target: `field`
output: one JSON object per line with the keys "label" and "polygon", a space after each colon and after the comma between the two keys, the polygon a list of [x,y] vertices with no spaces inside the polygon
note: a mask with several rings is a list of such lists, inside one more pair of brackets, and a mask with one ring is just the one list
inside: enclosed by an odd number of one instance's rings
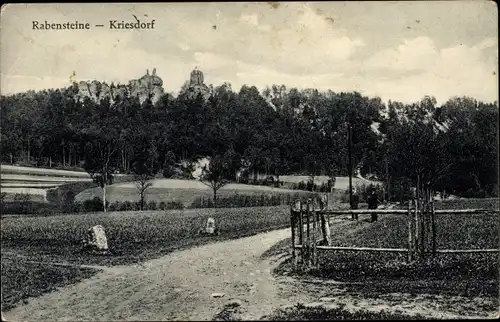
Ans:
{"label": "field", "polygon": [[[196,198],[213,198],[213,192],[209,187],[200,182],[192,180],[156,179],[152,181],[153,186],[146,191],[146,200],[160,202],[179,202],[183,203],[185,207],[189,207]],[[290,190],[264,186],[237,184],[229,184],[218,190],[218,197],[224,198],[232,196],[236,194],[243,195],[259,195],[263,194],[272,195],[279,195],[290,194],[295,195],[307,193],[297,190]],[[106,188],[107,200],[111,203],[117,201],[138,201],[139,197],[138,190],[133,182],[115,184]],[[75,197],[76,201],[82,201],[98,197],[102,198],[102,188],[92,188],[81,192]]]}
{"label": "field", "polygon": [[[306,182],[310,180],[310,176],[287,175],[283,175],[279,177],[280,181],[287,183],[293,183]],[[349,186],[349,177],[336,177],[335,186],[336,189],[344,190],[348,190]],[[352,180],[352,185],[354,186],[363,184],[367,185],[372,183],[377,185],[377,182],[368,180],[363,178],[353,177]],[[320,185],[327,182],[330,178],[326,176],[315,176],[314,181],[315,184]]]}
{"label": "field", "polygon": [[[201,209],[180,211],[107,213],[50,216],[44,217],[28,217],[24,216],[1,219],[2,247],[2,279],[6,286],[2,291],[7,307],[17,300],[35,294],[39,294],[50,290],[64,281],[74,281],[83,275],[87,276],[90,272],[77,269],[57,268],[46,266],[39,266],[20,261],[18,256],[28,256],[30,260],[37,261],[78,264],[111,265],[131,264],[164,255],[172,251],[203,244],[251,235],[260,232],[286,227],[289,222],[288,207],[267,207],[263,208],[213,209]],[[83,251],[81,241],[87,229],[99,223],[105,227],[111,254],[105,256],[93,255]],[[209,216],[214,216],[220,235],[215,237],[205,237],[198,234]],[[36,280],[45,274],[51,277],[43,284],[37,284]]]}
{"label": "field", "polygon": [[[404,292],[416,294],[444,294],[470,297],[479,296],[498,297],[498,253],[480,254],[437,254],[436,257],[429,256],[422,262],[407,263],[406,254],[366,252],[329,251],[319,253],[319,269],[314,269],[306,274],[346,282],[363,282],[355,287],[354,283],[349,288],[356,291],[381,293],[396,292]],[[493,210],[484,214],[437,215],[436,220],[437,237],[436,242],[437,249],[461,249],[498,248],[500,240],[498,232],[500,227],[498,211]],[[361,215],[356,223],[343,218],[337,225],[342,225],[343,229],[336,229],[332,223],[332,246],[343,246],[390,248],[406,248],[408,235],[406,215],[391,215],[379,216],[379,221],[374,223],[369,222],[369,215]],[[495,208],[498,204],[498,199],[468,200],[453,201],[452,206],[462,209],[473,205],[477,208]],[[281,273],[290,270],[290,261],[277,270]],[[439,207],[447,208],[446,202]]]}
{"label": "field", "polygon": [[[253,208],[213,209],[202,209],[162,211],[91,213],[74,215],[60,215],[40,217],[28,217],[24,216],[1,219],[2,245],[2,253],[11,252],[45,258],[50,258],[60,262],[69,262],[83,264],[111,265],[132,263],[160,256],[181,247],[230,238],[234,238],[274,229],[286,227],[289,222],[289,207],[251,207]],[[92,256],[82,252],[81,242],[87,229],[99,223],[105,227],[111,255],[107,256]],[[198,234],[209,216],[214,217],[221,236],[211,238],[203,237]]]}
{"label": "field", "polygon": [[49,264],[39,263],[31,263],[22,258],[8,257],[2,256],[1,266],[2,274],[2,300],[1,307],[2,311],[10,310],[19,300],[25,300],[30,297],[36,297],[62,286],[75,283],[83,279],[88,278],[99,271],[91,268],[67,267],[62,267]]}

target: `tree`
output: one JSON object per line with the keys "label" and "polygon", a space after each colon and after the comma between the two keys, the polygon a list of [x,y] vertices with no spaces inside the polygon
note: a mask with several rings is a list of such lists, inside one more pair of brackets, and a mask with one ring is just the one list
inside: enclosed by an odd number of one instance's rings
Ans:
{"label": "tree", "polygon": [[103,189],[103,211],[107,212],[106,191],[106,186],[112,184],[114,174],[117,168],[117,159],[113,158],[117,153],[119,146],[119,116],[110,107],[109,100],[104,100],[99,104],[87,102],[87,108],[95,110],[93,117],[87,125],[81,132],[85,146],[84,169],[88,172],[92,179],[96,183]]}
{"label": "tree", "polygon": [[224,186],[229,183],[232,176],[231,165],[234,158],[234,151],[229,150],[222,155],[218,154],[211,158],[208,164],[204,165],[202,169],[202,173],[200,177],[200,181],[212,189],[213,195],[214,207],[217,207],[217,191]]}
{"label": "tree", "polygon": [[140,210],[144,210],[145,200],[145,196],[146,190],[150,188],[153,184],[149,181],[153,179],[156,174],[159,170],[159,163],[155,162],[158,156],[155,148],[153,143],[149,141],[147,137],[143,137],[140,143],[142,143],[137,150],[135,157],[132,164],[132,170],[134,174],[134,181],[140,195]]}
{"label": "tree", "polygon": [[138,189],[140,196],[140,211],[144,210],[145,200],[145,194],[146,190],[152,186],[152,184],[150,181],[153,177],[146,173],[141,173],[143,174],[135,174],[134,177],[135,184],[137,189]]}
{"label": "tree", "polygon": [[95,183],[101,187],[103,191],[103,209],[105,213],[107,211],[106,202],[106,186],[112,184],[113,180],[113,175],[115,171],[116,167],[112,159],[113,155],[117,152],[117,143],[103,139],[97,138],[92,141],[87,142],[86,147],[86,152],[84,162],[84,168],[89,174]]}

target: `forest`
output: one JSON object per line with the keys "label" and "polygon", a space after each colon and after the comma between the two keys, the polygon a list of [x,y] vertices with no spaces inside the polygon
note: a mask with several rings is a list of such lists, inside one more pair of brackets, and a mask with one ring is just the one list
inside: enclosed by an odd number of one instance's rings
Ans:
{"label": "forest", "polygon": [[363,177],[382,181],[393,198],[420,182],[434,190],[465,197],[489,197],[498,195],[498,102],[481,102],[469,97],[455,97],[438,106],[435,98],[427,96],[412,104],[390,101],[385,104],[379,97],[366,97],[357,92],[340,92],[287,88],[283,85],[273,85],[260,92],[255,86],[243,85],[239,91],[233,91],[229,83],[211,88],[209,98],[188,96],[182,90],[176,97],[165,93],[154,105],[149,98],[141,104],[138,98],[127,94],[111,101],[109,96],[98,102],[89,98],[76,99],[77,85],[66,88],[27,92],[1,97],[1,163],[68,169],[82,168],[91,173],[101,173],[100,179],[110,184],[115,173],[134,173],[172,177],[179,175],[179,169],[189,172],[197,161],[205,157],[223,164],[219,175],[234,181],[238,171],[243,169],[245,179],[255,171],[277,176],[290,174],[340,176],[348,175],[348,133],[350,128],[352,141],[352,163]]}

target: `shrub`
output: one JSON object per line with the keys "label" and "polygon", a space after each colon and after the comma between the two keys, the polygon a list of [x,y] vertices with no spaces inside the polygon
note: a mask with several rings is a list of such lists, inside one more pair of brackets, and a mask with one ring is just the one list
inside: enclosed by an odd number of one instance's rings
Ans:
{"label": "shrub", "polygon": [[68,190],[64,196],[61,206],[61,211],[65,213],[75,212],[74,211],[75,194],[74,192],[70,190],[69,192]]}
{"label": "shrub", "polygon": [[19,193],[14,196],[14,200],[18,205],[19,209],[18,212],[24,214],[29,213],[33,210],[32,209],[30,202],[30,195],[25,193]]}
{"label": "shrub", "polygon": [[135,204],[133,202],[126,200],[128,201],[124,201],[121,205],[121,207],[120,211],[128,211],[135,210]]}
{"label": "shrub", "polygon": [[161,210],[165,210],[166,208],[166,203],[163,201],[161,201],[158,206],[159,209]]}
{"label": "shrub", "polygon": [[111,211],[120,211],[122,207],[122,203],[120,201],[116,201],[112,203],[111,203],[108,208],[110,212]]}
{"label": "shrub", "polygon": [[4,213],[4,205],[7,194],[8,193],[2,192],[0,195],[0,213]]}
{"label": "shrub", "polygon": [[152,200],[148,202],[147,205],[146,209],[149,210],[157,210],[157,202],[153,200]]}
{"label": "shrub", "polygon": [[165,210],[177,210],[184,209],[184,204],[178,201],[170,201],[166,203],[166,207]]}
{"label": "shrub", "polygon": [[[247,195],[235,193],[233,196],[219,197],[217,200],[217,208],[230,208],[253,207],[264,207],[273,206],[288,205],[293,201],[299,199],[306,201],[309,195],[294,194],[293,196],[288,193],[258,194]],[[212,198],[204,197],[197,197],[188,208],[213,208],[213,202]]]}
{"label": "shrub", "polygon": [[83,203],[83,207],[82,207],[84,212],[94,212],[103,211],[103,202],[101,198],[97,196],[90,200],[85,200]]}

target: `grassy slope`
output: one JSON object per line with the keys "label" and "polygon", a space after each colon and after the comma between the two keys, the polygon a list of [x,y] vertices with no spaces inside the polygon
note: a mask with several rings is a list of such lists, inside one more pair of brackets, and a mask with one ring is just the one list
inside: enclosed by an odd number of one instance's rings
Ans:
{"label": "grassy slope", "polygon": [[[177,201],[182,203],[188,207],[197,197],[212,198],[213,194],[210,188],[197,181],[185,180],[179,180],[159,179],[153,181],[153,186],[146,191],[146,201],[164,202]],[[243,195],[278,194],[289,194],[296,195],[309,193],[304,191],[281,189],[263,186],[236,184],[229,184],[218,191],[218,197],[228,197],[237,194]],[[106,191],[107,195],[107,199],[111,203],[115,201],[139,201],[139,194],[137,189],[133,183],[122,183],[109,186]],[[91,199],[96,196],[102,198],[102,188],[90,188],[79,193],[76,197],[77,202]]]}

